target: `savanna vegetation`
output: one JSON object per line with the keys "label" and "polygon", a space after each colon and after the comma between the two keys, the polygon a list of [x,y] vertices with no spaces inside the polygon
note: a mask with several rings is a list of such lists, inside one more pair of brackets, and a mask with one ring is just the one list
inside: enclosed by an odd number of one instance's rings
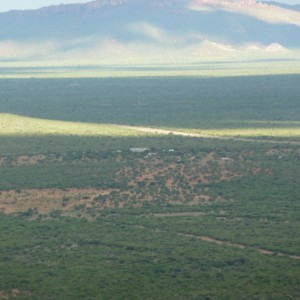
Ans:
{"label": "savanna vegetation", "polygon": [[[300,294],[299,188],[300,184],[300,117],[298,75],[220,78],[130,78],[108,79],[0,79],[0,299],[282,299],[298,299]],[[202,137],[194,137],[138,131],[136,127],[142,126],[173,131],[202,133]]]}

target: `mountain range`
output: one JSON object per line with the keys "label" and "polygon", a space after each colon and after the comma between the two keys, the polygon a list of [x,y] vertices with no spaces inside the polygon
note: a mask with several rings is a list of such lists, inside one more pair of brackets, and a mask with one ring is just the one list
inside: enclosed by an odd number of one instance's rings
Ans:
{"label": "mountain range", "polygon": [[300,5],[286,5],[274,2],[258,2],[254,0],[194,0],[190,1],[184,0],[98,0],[82,4],[74,4],[45,7],[37,10],[16,10],[0,14],[0,61],[68,60],[73,61],[87,60],[108,61],[136,61],[145,59],[161,61],[168,60],[186,60],[211,57],[233,57],[244,54],[273,56],[285,55],[290,51],[295,51],[300,48]]}

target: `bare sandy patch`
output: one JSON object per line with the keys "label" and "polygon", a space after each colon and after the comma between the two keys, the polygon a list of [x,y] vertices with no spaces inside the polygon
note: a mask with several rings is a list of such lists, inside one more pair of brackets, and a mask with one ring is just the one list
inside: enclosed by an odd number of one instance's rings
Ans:
{"label": "bare sandy patch", "polygon": [[284,155],[294,153],[298,153],[299,155],[300,151],[300,147],[299,149],[289,148],[284,148],[276,149],[278,148],[274,148],[269,150],[265,153],[270,156],[277,155]]}
{"label": "bare sandy patch", "polygon": [[268,255],[281,256],[287,255],[291,258],[293,259],[300,260],[300,256],[294,255],[289,255],[282,252],[273,251],[265,249],[264,249],[258,248],[260,249],[257,249],[259,253]]}
{"label": "bare sandy patch", "polygon": [[46,158],[46,156],[42,154],[38,154],[40,155],[30,155],[32,156],[26,155],[18,156],[14,161],[13,159],[12,165],[18,166],[25,165],[35,165],[45,160]]}
{"label": "bare sandy patch", "polygon": [[32,294],[31,293],[27,291],[23,291],[17,288],[14,288],[7,292],[3,291],[5,290],[0,290],[0,299],[9,299],[21,297],[28,297]]}
{"label": "bare sandy patch", "polygon": [[206,215],[205,213],[201,212],[175,212],[173,213],[156,213],[151,215],[151,216],[156,217],[181,217],[190,216],[194,217]]}
{"label": "bare sandy patch", "polygon": [[214,243],[220,245],[226,245],[232,247],[237,247],[241,249],[243,249],[247,246],[241,244],[235,243],[234,243],[227,241],[217,239],[207,236],[198,236],[189,234],[185,234],[179,233],[180,236],[193,237],[202,240],[202,241]]}
{"label": "bare sandy patch", "polygon": [[211,152],[205,156],[201,159],[200,165],[202,166],[206,166],[208,162],[215,160],[215,153],[213,152]]}
{"label": "bare sandy patch", "polygon": [[198,238],[202,240],[203,241],[205,241],[215,243],[220,245],[224,245],[223,244],[228,246],[237,247],[241,249],[243,249],[247,246],[241,244],[229,242],[229,241],[220,240],[207,236],[199,236]]}
{"label": "bare sandy patch", "polygon": [[[214,243],[219,245],[223,245],[231,247],[236,247],[242,249],[242,250],[246,248],[247,246],[243,244],[230,242],[225,240],[220,240],[212,237],[206,236],[201,236],[190,234],[178,233],[179,236],[181,236],[199,239],[206,242]],[[295,255],[291,255],[283,252],[277,251],[279,252],[260,248],[256,248],[256,252],[257,251],[261,254],[279,256],[286,256],[292,259],[300,260],[300,256]]]}

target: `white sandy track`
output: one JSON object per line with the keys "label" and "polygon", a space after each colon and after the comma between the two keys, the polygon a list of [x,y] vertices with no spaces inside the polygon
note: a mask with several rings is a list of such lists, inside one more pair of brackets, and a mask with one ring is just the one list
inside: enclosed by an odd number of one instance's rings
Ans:
{"label": "white sandy track", "polygon": [[231,136],[209,135],[198,133],[192,133],[181,131],[164,129],[148,127],[134,126],[128,126],[124,125],[123,127],[129,129],[136,130],[140,132],[156,134],[169,135],[173,135],[189,137],[206,138],[222,140],[227,140],[236,141],[247,142],[264,143],[277,144],[281,144],[300,145],[300,142],[285,140],[262,139],[246,138]]}
{"label": "white sandy track", "polygon": [[[214,243],[219,245],[223,245],[231,247],[236,247],[241,249],[245,249],[247,246],[243,244],[235,243],[223,240],[216,239],[208,236],[201,236],[189,234],[179,233],[177,234],[180,236],[199,239],[206,242]],[[286,256],[292,259],[299,260],[300,260],[300,256],[295,255],[291,255],[286,253],[275,251],[268,250],[260,248],[256,248],[256,249],[259,253],[264,254],[278,256]]]}

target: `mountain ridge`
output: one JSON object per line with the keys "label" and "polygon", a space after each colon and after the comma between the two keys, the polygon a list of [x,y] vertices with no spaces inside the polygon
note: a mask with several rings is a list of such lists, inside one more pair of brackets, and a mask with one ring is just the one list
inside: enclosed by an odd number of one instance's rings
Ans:
{"label": "mountain ridge", "polygon": [[242,51],[259,53],[259,51],[285,54],[286,49],[300,49],[300,13],[292,6],[288,8],[274,2],[270,4],[249,0],[236,3],[228,0],[196,0],[192,1],[178,0],[156,0],[152,1],[140,0],[97,0],[79,4],[70,4],[44,7],[36,10],[12,11],[5,13],[0,13],[0,61],[7,60],[45,59],[50,57],[54,59],[62,59],[66,57],[100,59],[113,59],[110,52],[117,57],[121,56],[134,58],[150,55],[156,57],[167,55],[168,51],[175,57],[184,57],[227,54]]}

